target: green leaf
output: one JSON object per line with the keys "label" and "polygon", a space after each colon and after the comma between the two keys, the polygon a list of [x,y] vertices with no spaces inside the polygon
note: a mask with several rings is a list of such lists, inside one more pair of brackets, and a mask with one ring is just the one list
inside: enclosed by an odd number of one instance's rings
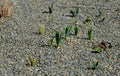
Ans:
{"label": "green leaf", "polygon": [[53,43],[53,38],[49,40],[48,45],[49,46],[51,47]]}
{"label": "green leaf", "polygon": [[62,35],[60,32],[56,32],[55,38],[56,36],[56,42],[57,46],[56,47],[58,48],[60,46]]}
{"label": "green leaf", "polygon": [[34,62],[31,56],[29,56],[29,61],[30,59],[31,66],[34,66]]}
{"label": "green leaf", "polygon": [[83,23],[86,24],[90,23],[91,21],[91,20],[88,16]]}
{"label": "green leaf", "polygon": [[70,31],[71,33],[72,26],[66,26],[65,31],[65,38],[69,37],[70,35]]}
{"label": "green leaf", "polygon": [[103,22],[105,19],[105,17],[101,18],[102,19],[98,22]]}
{"label": "green leaf", "polygon": [[78,33],[78,28],[79,30],[78,26],[76,26],[74,27],[75,35],[76,37]]}
{"label": "green leaf", "polygon": [[72,17],[76,17],[79,11],[79,10],[78,6],[76,9],[72,10],[70,10],[70,12],[72,15]]}
{"label": "green leaf", "polygon": [[93,64],[92,69],[95,70],[97,68],[98,64],[98,60],[94,61]]}
{"label": "green leaf", "polygon": [[88,39],[91,40],[92,40],[92,29],[91,27],[88,31]]}
{"label": "green leaf", "polygon": [[38,31],[40,35],[44,34],[44,27],[42,26],[40,26]]}
{"label": "green leaf", "polygon": [[93,53],[99,53],[103,50],[101,49],[103,48],[97,47],[94,49],[95,50],[91,52]]}

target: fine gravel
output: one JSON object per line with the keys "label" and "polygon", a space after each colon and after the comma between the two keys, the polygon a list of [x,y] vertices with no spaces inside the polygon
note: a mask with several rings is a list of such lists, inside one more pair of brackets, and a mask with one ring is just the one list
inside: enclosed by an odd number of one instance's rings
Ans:
{"label": "fine gravel", "polygon": [[[120,1],[118,0],[9,0],[10,4],[12,2],[16,2],[16,4],[13,8],[11,13],[9,17],[1,17],[0,20],[0,76],[120,76]],[[70,40],[66,41],[64,37],[65,26],[70,25],[74,26],[73,22],[77,20],[78,22],[79,30],[78,37],[74,36],[74,30],[73,28],[70,36]],[[94,50],[92,46],[99,45],[103,39],[106,44],[107,44],[107,48],[105,49],[100,53],[95,54],[90,52]],[[61,46],[58,48],[54,47],[56,46],[55,34],[57,30],[58,31],[62,33],[62,37]],[[71,17],[70,10],[72,10],[76,8],[77,7],[79,8],[79,12],[77,16],[75,17]],[[87,31],[91,28],[93,29],[92,36],[93,34],[93,39],[88,41],[87,36]],[[37,63],[33,66],[31,66],[30,63],[29,56],[32,56],[33,59],[37,58]],[[38,30],[40,26],[44,26],[45,30],[43,35],[38,34]],[[96,60],[98,60],[98,65],[96,69],[95,70],[91,69],[92,65],[92,63]],[[87,17],[91,18],[91,22],[87,25],[86,26],[83,22]],[[53,42],[53,46],[51,47],[48,46],[48,41],[52,38],[54,38]],[[50,13],[49,12],[48,6],[52,6],[50,5],[53,4],[53,11],[54,12]],[[101,17],[106,19],[100,22],[100,18]],[[108,43],[110,43],[112,47],[110,48],[108,47]],[[99,16],[99,11],[101,11],[101,13],[99,18],[98,14]]]}

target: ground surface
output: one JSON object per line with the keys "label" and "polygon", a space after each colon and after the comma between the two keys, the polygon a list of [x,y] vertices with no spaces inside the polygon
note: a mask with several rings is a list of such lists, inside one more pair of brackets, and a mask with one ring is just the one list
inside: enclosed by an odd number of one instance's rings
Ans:
{"label": "ground surface", "polygon": [[[0,76],[120,76],[120,24],[120,1],[118,0],[56,0],[58,1],[52,0],[16,0],[17,1],[17,5],[13,7],[13,9],[10,17],[4,18],[3,16],[0,20]],[[64,29],[65,25],[72,25],[75,20],[79,21],[78,22],[79,29],[79,33],[77,37],[73,35],[71,35],[71,41],[66,41],[64,38]],[[48,48],[47,43],[51,37],[54,37],[56,31],[60,31],[61,32],[63,37],[62,41],[62,45],[61,47],[57,49],[53,46],[54,47],[49,47]],[[108,48],[100,53],[96,54],[90,52],[94,49],[92,49],[93,43],[98,44],[103,40],[108,43],[108,42],[112,44],[112,48]],[[77,16],[78,17],[70,17],[70,10],[76,8],[74,7],[79,7],[79,12]],[[38,60],[34,67],[32,67],[26,64],[30,64],[29,58],[30,54],[33,58],[38,58]],[[86,39],[87,37],[87,32],[89,28],[93,27],[93,38],[91,41]],[[95,70],[88,69],[88,67],[91,67],[94,60],[98,60],[99,62],[97,69]],[[41,25],[45,27],[45,31],[44,35],[39,35],[38,33],[38,29]],[[96,16],[99,14],[99,10],[102,11],[102,17],[105,17],[105,20],[103,22],[99,22],[99,17]],[[48,6],[50,6],[54,1],[53,8],[53,13],[44,13],[42,12],[48,11]],[[92,20],[90,24],[88,25],[83,24],[83,21],[89,16]],[[54,41],[53,45],[57,45],[55,43],[55,38]],[[15,0],[10,0],[14,3]],[[72,29],[72,33],[74,33],[73,31]]]}

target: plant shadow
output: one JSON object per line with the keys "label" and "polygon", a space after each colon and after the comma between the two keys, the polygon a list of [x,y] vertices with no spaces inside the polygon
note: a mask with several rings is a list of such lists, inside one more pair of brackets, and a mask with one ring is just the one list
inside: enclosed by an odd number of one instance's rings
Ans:
{"label": "plant shadow", "polygon": [[33,32],[33,34],[38,35],[40,34],[37,32]]}
{"label": "plant shadow", "polygon": [[96,54],[101,53],[97,51],[91,51],[91,53],[95,53]]}
{"label": "plant shadow", "polygon": [[48,11],[44,11],[41,13],[51,13]]}
{"label": "plant shadow", "polygon": [[69,15],[64,15],[67,17],[73,17],[75,16]]}
{"label": "plant shadow", "polygon": [[[54,36],[49,36],[52,38],[57,38]],[[62,36],[61,39],[65,39],[66,38]]]}
{"label": "plant shadow", "polygon": [[87,38],[79,38],[85,40],[90,40]]}
{"label": "plant shadow", "polygon": [[91,67],[87,67],[88,70],[93,70],[93,71],[98,69],[96,67],[96,69]]}

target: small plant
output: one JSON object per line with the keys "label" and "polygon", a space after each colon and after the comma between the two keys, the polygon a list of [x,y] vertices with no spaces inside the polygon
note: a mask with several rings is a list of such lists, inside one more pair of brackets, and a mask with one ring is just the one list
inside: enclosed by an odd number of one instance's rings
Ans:
{"label": "small plant", "polygon": [[92,65],[92,69],[95,70],[97,68],[98,64],[98,60],[94,61]]}
{"label": "small plant", "polygon": [[44,27],[42,26],[40,26],[38,31],[40,35],[43,35],[44,33]]}
{"label": "small plant", "polygon": [[79,21],[75,20],[74,25],[77,25],[78,27],[78,22]]}
{"label": "small plant", "polygon": [[92,40],[92,29],[91,27],[88,31],[88,39],[91,40]]}
{"label": "small plant", "polygon": [[83,23],[85,24],[89,24],[91,21],[91,20],[88,16]]}
{"label": "small plant", "polygon": [[79,10],[78,6],[76,9],[72,10],[70,10],[70,12],[72,15],[72,17],[76,17],[79,11]]}
{"label": "small plant", "polygon": [[79,29],[77,25],[75,25],[74,28],[75,35],[76,37],[78,33],[78,29]]}
{"label": "small plant", "polygon": [[103,50],[101,49],[103,48],[97,47],[94,49],[95,50],[91,52],[93,53],[99,53]]}
{"label": "small plant", "polygon": [[105,19],[105,17],[102,18],[102,16],[99,21],[99,22],[103,22]]}
{"label": "small plant", "polygon": [[57,47],[56,45],[57,48],[60,47],[62,35],[60,32],[56,32],[55,38],[56,36],[56,41]]}
{"label": "small plant", "polygon": [[37,60],[37,58],[32,59],[31,55],[30,57],[29,55],[29,59],[32,67],[33,66],[36,64]]}
{"label": "small plant", "polygon": [[65,39],[68,39],[70,37],[70,33],[72,28],[72,26],[66,26],[65,29]]}
{"label": "small plant", "polygon": [[53,11],[53,4],[50,5],[52,6],[48,6],[49,12],[50,13],[54,12]]}
{"label": "small plant", "polygon": [[101,17],[103,14],[101,10],[98,10],[98,13],[99,11],[98,17]]}
{"label": "small plant", "polygon": [[48,46],[52,47],[53,42],[53,38],[49,40],[48,45]]}
{"label": "small plant", "polygon": [[99,17],[99,22],[103,22],[105,19],[105,17],[103,17],[103,14],[101,10],[98,10],[99,13],[97,17]]}

